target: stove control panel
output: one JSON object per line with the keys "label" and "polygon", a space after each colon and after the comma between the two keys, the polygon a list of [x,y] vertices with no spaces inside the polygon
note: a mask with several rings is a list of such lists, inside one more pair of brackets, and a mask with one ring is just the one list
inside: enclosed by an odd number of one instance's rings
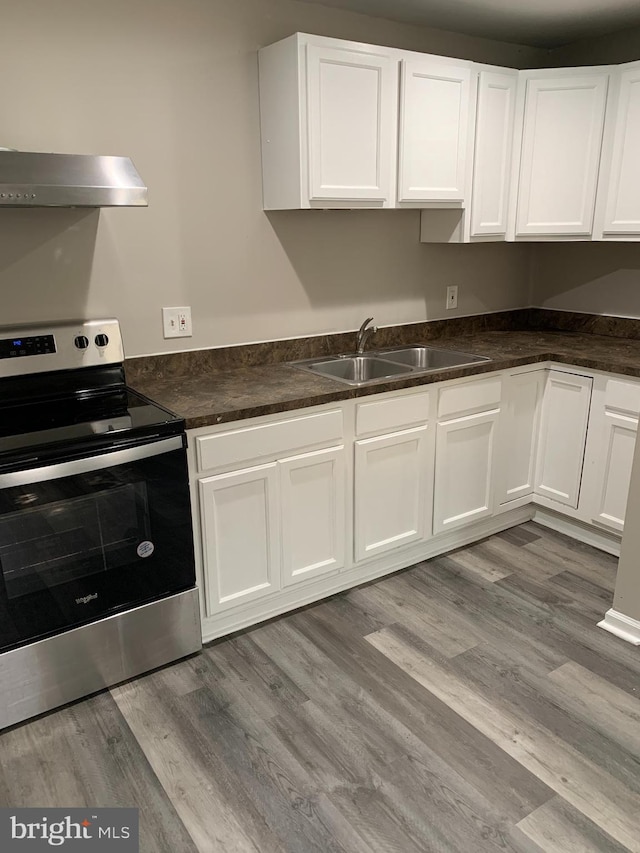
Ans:
{"label": "stove control panel", "polygon": [[38,335],[4,339],[0,339],[0,359],[11,358],[17,358],[27,356],[55,353],[56,352],[54,335]]}
{"label": "stove control panel", "polygon": [[119,324],[114,318],[107,320],[75,321],[32,325],[28,327],[0,327],[0,378],[52,371],[94,367],[120,363],[125,360]]}

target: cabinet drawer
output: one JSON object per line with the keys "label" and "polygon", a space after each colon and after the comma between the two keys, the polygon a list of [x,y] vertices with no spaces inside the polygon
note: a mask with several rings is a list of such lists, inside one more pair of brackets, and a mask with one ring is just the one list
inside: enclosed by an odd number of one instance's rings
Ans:
{"label": "cabinet drawer", "polygon": [[385,432],[404,427],[426,422],[429,416],[429,393],[425,392],[371,402],[358,404],[356,416],[356,432],[358,436],[371,433]]}
{"label": "cabinet drawer", "polygon": [[640,384],[617,380],[608,380],[606,384],[605,395],[605,405],[607,408],[629,413],[640,418]]}
{"label": "cabinet drawer", "polygon": [[479,380],[442,389],[439,394],[438,407],[438,419],[444,419],[464,413],[494,407],[500,403],[502,388],[502,381],[500,377]]}
{"label": "cabinet drawer", "polygon": [[318,414],[248,427],[196,438],[196,451],[198,468],[200,471],[232,465],[250,460],[288,455],[301,448],[328,443],[341,443],[343,434],[343,417],[341,409]]}

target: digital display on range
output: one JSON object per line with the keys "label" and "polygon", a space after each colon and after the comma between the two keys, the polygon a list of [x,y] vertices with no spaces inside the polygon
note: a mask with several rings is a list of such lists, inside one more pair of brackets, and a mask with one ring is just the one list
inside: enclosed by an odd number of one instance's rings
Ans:
{"label": "digital display on range", "polygon": [[20,338],[0,339],[0,359],[24,357],[29,356],[55,353],[56,349],[55,340],[53,335],[42,335]]}

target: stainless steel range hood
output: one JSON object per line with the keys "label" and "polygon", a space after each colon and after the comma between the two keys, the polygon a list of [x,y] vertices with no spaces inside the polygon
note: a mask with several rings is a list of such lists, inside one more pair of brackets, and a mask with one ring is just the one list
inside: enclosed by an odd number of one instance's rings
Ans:
{"label": "stainless steel range hood", "polygon": [[89,207],[148,206],[147,189],[130,159],[126,157],[110,156],[47,154],[18,151],[0,150],[0,207]]}

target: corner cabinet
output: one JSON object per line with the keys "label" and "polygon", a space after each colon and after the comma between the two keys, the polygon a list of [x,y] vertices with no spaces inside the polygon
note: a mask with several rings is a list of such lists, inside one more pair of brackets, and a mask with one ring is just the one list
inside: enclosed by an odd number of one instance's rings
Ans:
{"label": "corner cabinet", "polygon": [[471,204],[470,237],[504,239],[507,231],[509,194],[511,183],[512,156],[515,110],[518,74],[505,69],[499,70],[480,70],[478,78],[478,95],[475,136],[475,150]]}
{"label": "corner cabinet", "polygon": [[609,79],[607,70],[592,68],[521,72],[519,86],[520,90],[516,126],[521,127],[519,172],[512,196],[513,231],[514,238],[556,237],[577,237],[588,238],[592,235]]}
{"label": "corner cabinet", "polygon": [[537,495],[577,509],[580,488],[591,399],[592,378],[558,370],[550,370],[547,375],[543,399],[538,459],[536,475],[535,490]]}
{"label": "corner cabinet", "polygon": [[512,508],[517,502],[522,503],[530,501],[535,489],[536,463],[541,411],[545,380],[548,370],[537,368],[513,373],[505,377],[499,436],[500,451],[496,491],[499,508]]}
{"label": "corner cabinet", "polygon": [[463,210],[423,210],[421,214],[421,227],[420,238],[422,242],[472,242],[503,241],[507,238],[509,204],[512,181],[512,166],[516,101],[519,75],[512,69],[478,65],[471,75],[472,122],[468,135],[471,142],[467,157],[469,165],[466,169],[467,181],[471,171],[471,184],[465,192],[466,204]]}
{"label": "corner cabinet", "polygon": [[610,132],[606,141],[604,155],[605,167],[598,193],[599,216],[597,236],[607,239],[640,239],[640,160],[638,156],[640,149],[640,63],[636,62],[622,66],[613,72],[614,92]]}

